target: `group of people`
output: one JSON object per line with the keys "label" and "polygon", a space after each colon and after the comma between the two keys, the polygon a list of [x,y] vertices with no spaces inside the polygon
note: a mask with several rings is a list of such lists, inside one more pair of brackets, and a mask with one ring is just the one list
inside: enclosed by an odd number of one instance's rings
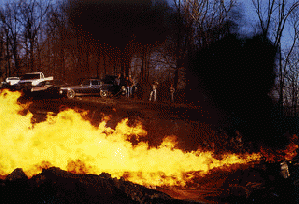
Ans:
{"label": "group of people", "polygon": [[126,77],[125,81],[126,93],[126,97],[129,98],[133,96],[132,93],[133,95],[133,87],[135,84],[135,83],[131,76],[127,77]]}
{"label": "group of people", "polygon": [[129,98],[133,96],[133,88],[135,85],[135,83],[131,76],[131,75],[126,77],[123,81],[121,78],[121,74],[118,74],[116,78],[115,79],[114,84],[117,88],[119,92],[121,90],[121,86],[125,86],[126,92],[126,97]]}
{"label": "group of people", "polygon": [[[158,82],[154,82],[152,85],[152,89],[150,93],[149,101],[152,101],[152,98],[155,103],[157,99],[157,87],[159,83]],[[174,102],[174,97],[175,87],[174,89],[173,84],[171,84],[169,90],[169,91],[171,102]]]}
{"label": "group of people", "polygon": [[[129,98],[133,96],[133,87],[135,87],[135,82],[132,78],[131,75],[127,76],[123,81],[121,78],[121,74],[118,74],[116,79],[115,77],[115,81],[114,84],[120,92],[121,86],[125,86],[126,92],[126,97]],[[159,83],[155,81],[152,85],[151,88],[150,96],[149,97],[149,101],[153,101],[156,102],[157,98],[157,88],[159,84]],[[169,90],[170,98],[171,102],[174,102],[174,95],[175,89],[173,86],[173,84],[171,84]]]}

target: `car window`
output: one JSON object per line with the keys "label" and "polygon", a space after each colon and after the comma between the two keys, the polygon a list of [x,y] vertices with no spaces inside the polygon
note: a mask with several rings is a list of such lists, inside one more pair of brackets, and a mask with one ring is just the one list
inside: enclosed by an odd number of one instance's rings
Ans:
{"label": "car window", "polygon": [[84,81],[83,81],[82,85],[87,86],[91,85],[90,84],[90,81],[88,80]]}
{"label": "car window", "polygon": [[92,81],[92,85],[99,85],[98,81]]}
{"label": "car window", "polygon": [[107,75],[106,75],[102,81],[105,83],[103,84],[113,84],[115,80],[116,77],[117,79],[117,76]]}
{"label": "car window", "polygon": [[23,80],[28,80],[39,79],[40,78],[40,74],[26,74],[21,77]]}

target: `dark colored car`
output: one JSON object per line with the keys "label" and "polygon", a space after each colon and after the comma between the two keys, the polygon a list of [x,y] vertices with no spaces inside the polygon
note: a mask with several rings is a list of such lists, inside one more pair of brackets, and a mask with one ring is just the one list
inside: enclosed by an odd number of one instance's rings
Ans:
{"label": "dark colored car", "polygon": [[115,96],[117,97],[125,95],[126,91],[124,84],[124,80],[122,77],[120,80],[120,86],[116,85],[116,80],[117,76],[113,75],[107,75],[102,79],[103,85],[103,89],[107,91],[108,92],[108,96]]}
{"label": "dark colored car", "polygon": [[58,80],[53,80],[51,81],[45,81],[40,83],[36,86],[31,88],[30,93],[27,94],[31,94],[30,95],[35,97],[50,98],[57,98],[61,97],[60,93],[60,89],[68,86],[68,84],[62,81]]}
{"label": "dark colored car", "polygon": [[81,85],[73,86],[61,87],[59,93],[63,96],[65,96],[69,98],[73,98],[76,96],[100,96],[104,98],[107,97],[115,96],[117,94],[124,94],[121,92],[125,92],[125,89],[121,89],[114,84],[114,76],[107,75],[103,80],[97,79],[88,79],[83,81]]}
{"label": "dark colored car", "polygon": [[96,95],[103,95],[101,85],[102,87],[102,83],[101,80],[97,79],[87,79],[82,82],[82,84],[74,86],[71,86],[61,87],[59,91],[60,95],[65,96],[66,96],[69,98],[73,98],[76,96]]}
{"label": "dark colored car", "polygon": [[115,81],[115,80],[117,77],[118,76],[111,75],[107,75],[101,80],[103,83],[104,84],[108,84],[113,85]]}

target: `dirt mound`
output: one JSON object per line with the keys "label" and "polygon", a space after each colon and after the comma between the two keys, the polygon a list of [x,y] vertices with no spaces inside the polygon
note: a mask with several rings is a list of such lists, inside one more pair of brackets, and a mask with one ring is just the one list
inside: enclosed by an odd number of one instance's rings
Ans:
{"label": "dirt mound", "polygon": [[35,175],[29,179],[21,169],[16,169],[3,180],[0,180],[1,203],[22,203],[25,201],[31,203],[106,203],[116,203],[118,204],[123,203],[127,204],[132,203],[194,203],[186,201],[172,199],[169,195],[153,189],[149,189],[140,185],[129,182],[123,179],[111,178],[110,174],[103,173],[99,175],[87,174],[73,174],[54,167],[47,169],[43,169],[42,173]]}

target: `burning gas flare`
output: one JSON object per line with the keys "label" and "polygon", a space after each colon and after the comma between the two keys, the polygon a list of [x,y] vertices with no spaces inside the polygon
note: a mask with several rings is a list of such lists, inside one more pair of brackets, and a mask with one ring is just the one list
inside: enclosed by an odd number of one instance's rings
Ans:
{"label": "burning gas flare", "polygon": [[16,101],[20,97],[20,93],[3,90],[0,96],[0,131],[1,136],[0,155],[0,175],[10,174],[16,168],[22,168],[25,173],[29,176],[40,173],[42,168],[46,168],[54,166],[73,173],[80,173],[99,174],[103,172],[111,174],[111,176],[119,178],[122,176],[129,181],[143,185],[152,186],[173,186],[171,185],[183,186],[195,176],[195,171],[199,174],[206,174],[212,169],[217,167],[228,166],[234,164],[245,164],[252,161],[257,161],[261,158],[260,154],[243,155],[231,154],[224,155],[222,160],[213,159],[213,152],[205,152],[199,151],[185,152],[175,147],[176,144],[174,135],[165,137],[161,145],[155,148],[150,148],[147,143],[140,142],[136,145],[132,145],[128,140],[132,136],[139,138],[147,134],[140,123],[134,127],[129,127],[126,119],[120,122],[114,130],[106,126],[106,121],[101,122],[98,127],[93,127],[89,121],[84,119],[81,114],[71,109],[65,110],[56,115],[48,114],[47,119],[42,122],[32,124],[32,119],[33,114],[30,112],[24,116],[19,114],[25,108]]}

